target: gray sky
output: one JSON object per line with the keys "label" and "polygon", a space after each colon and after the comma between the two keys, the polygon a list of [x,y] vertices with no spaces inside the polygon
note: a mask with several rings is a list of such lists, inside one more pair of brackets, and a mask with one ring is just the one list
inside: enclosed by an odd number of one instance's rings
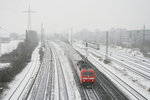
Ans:
{"label": "gray sky", "polygon": [[30,5],[32,10],[37,11],[37,13],[33,14],[32,17],[32,29],[34,29],[38,31],[40,31],[40,23],[44,23],[46,33],[47,32],[53,32],[54,28],[53,28],[55,25],[55,30],[58,31],[62,31],[65,29],[71,28],[71,27],[76,31],[77,31],[83,28],[88,28],[86,29],[93,30],[97,29],[101,30],[105,30],[113,28],[117,28],[136,29],[141,29],[145,23],[146,27],[146,28],[150,28],[150,0],[0,0],[0,26],[1,26],[11,32],[13,32],[24,33],[26,28],[27,28],[27,14],[21,12],[27,10],[29,5]]}

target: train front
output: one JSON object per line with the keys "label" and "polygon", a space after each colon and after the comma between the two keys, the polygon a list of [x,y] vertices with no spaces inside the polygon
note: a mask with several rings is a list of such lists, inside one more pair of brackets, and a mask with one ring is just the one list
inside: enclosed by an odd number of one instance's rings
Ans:
{"label": "train front", "polygon": [[82,69],[81,73],[82,77],[81,80],[82,78],[81,82],[82,81],[81,83],[85,86],[91,85],[89,86],[91,86],[95,84],[95,71],[91,68],[89,69]]}

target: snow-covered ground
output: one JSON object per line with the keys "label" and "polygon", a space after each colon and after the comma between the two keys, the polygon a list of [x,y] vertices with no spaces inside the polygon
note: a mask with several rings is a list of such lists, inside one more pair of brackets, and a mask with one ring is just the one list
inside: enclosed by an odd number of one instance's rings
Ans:
{"label": "snow-covered ground", "polygon": [[[7,43],[0,43],[0,56],[6,53],[10,53],[11,51],[15,50],[20,42],[22,42],[22,40],[13,40]],[[0,63],[0,69],[4,68],[9,66],[9,63]]]}
{"label": "snow-covered ground", "polygon": [[23,41],[21,40],[13,40],[7,43],[0,43],[1,47],[0,56],[3,54],[8,53],[12,51],[17,48],[18,44]]}
{"label": "snow-covered ground", "polygon": [[[12,82],[8,83],[8,89],[4,90],[4,91],[1,98],[0,99],[4,100],[8,100],[13,93],[14,93],[13,98],[15,98],[10,100],[14,100],[17,99],[19,95],[23,92],[26,92],[22,90],[26,90],[27,92],[27,88],[30,84],[31,85],[32,80],[38,70],[40,64],[39,57],[39,49],[40,45],[39,43],[38,47],[36,47],[32,54],[31,60],[32,61],[28,63],[26,67],[22,70],[22,72],[17,75]],[[15,89],[16,91],[14,94]]]}
{"label": "snow-covered ground", "polygon": [[[104,54],[103,56],[97,53],[93,50],[89,48],[89,52],[88,56],[95,59],[96,60],[101,64],[107,68],[109,70],[116,75],[121,79],[132,87],[148,99],[150,99],[150,81],[148,80],[143,79],[143,77],[138,76],[132,73],[132,72],[125,68],[113,62],[111,64],[107,64],[109,65],[103,63],[103,61],[105,58]],[[124,54],[128,54],[132,55],[131,54],[135,56],[141,56],[142,58],[142,54],[137,50],[126,49],[126,48],[124,49],[120,47],[115,47],[111,48],[110,46],[111,49],[116,50],[121,53]],[[86,56],[85,49],[85,45],[82,44],[82,41],[77,41],[79,42],[74,43],[74,45],[73,45],[75,49],[81,52],[85,52],[84,53]],[[113,81],[114,81],[114,80],[110,78],[108,74],[104,73],[97,65],[96,67],[105,74]],[[101,48],[103,47],[102,45]],[[115,81],[114,83],[116,83]]]}
{"label": "snow-covered ground", "polygon": [[7,67],[11,64],[9,63],[0,63],[0,69],[3,68]]}
{"label": "snow-covered ground", "polygon": [[[139,49],[136,49],[124,48],[120,46],[111,46],[110,48],[114,50],[117,50],[119,52],[129,54],[135,56],[139,56],[143,57],[143,55],[140,51]],[[101,46],[104,47],[106,46]]]}

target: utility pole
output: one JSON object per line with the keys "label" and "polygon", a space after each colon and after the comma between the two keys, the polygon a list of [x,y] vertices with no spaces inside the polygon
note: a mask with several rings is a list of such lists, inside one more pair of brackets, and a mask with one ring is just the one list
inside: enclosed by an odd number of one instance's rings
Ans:
{"label": "utility pole", "polygon": [[44,40],[45,36],[44,35],[44,31],[43,24],[41,24],[41,46],[45,45],[44,44]]}
{"label": "utility pole", "polygon": [[70,39],[70,43],[72,46],[72,37],[73,29],[71,27],[71,32],[70,36],[71,34]]}
{"label": "utility pole", "polygon": [[69,33],[68,28],[66,32],[67,34],[67,40],[69,44]]}
{"label": "utility pole", "polygon": [[122,46],[122,30],[121,28],[120,39],[120,46]]}
{"label": "utility pole", "polygon": [[35,11],[33,11],[29,8],[31,7],[29,5],[28,11],[23,11],[24,13],[28,13],[28,30],[27,28],[28,31],[31,30],[32,26],[31,28],[31,13],[35,13]]}
{"label": "utility pole", "polygon": [[1,40],[0,42],[0,57],[1,55]]}
{"label": "utility pole", "polygon": [[105,59],[108,60],[108,30],[106,33],[106,50]]}
{"label": "utility pole", "polygon": [[86,52],[85,57],[87,60],[88,54],[88,43],[86,39]]}
{"label": "utility pole", "polygon": [[99,49],[99,51],[101,47],[100,46],[101,39],[100,41],[101,37],[98,38],[98,43]]}
{"label": "utility pole", "polygon": [[145,39],[145,24],[143,27],[143,40],[142,51],[144,52]]}
{"label": "utility pole", "polygon": [[110,63],[110,61],[108,57],[108,30],[106,33],[106,51],[104,63],[106,64]]}

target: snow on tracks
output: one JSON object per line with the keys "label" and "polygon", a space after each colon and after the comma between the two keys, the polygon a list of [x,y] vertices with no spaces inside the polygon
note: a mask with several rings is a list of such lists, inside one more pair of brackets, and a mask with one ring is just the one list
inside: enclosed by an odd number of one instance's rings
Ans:
{"label": "snow on tracks", "polygon": [[72,70],[71,69],[68,58],[67,57],[67,56],[64,51],[60,46],[55,43],[52,43],[56,50],[58,57],[58,58],[60,61],[61,67],[64,75],[64,79],[66,82],[66,87],[68,92],[68,96],[69,100],[81,100],[81,98],[79,92],[77,88],[77,86],[74,79]]}

